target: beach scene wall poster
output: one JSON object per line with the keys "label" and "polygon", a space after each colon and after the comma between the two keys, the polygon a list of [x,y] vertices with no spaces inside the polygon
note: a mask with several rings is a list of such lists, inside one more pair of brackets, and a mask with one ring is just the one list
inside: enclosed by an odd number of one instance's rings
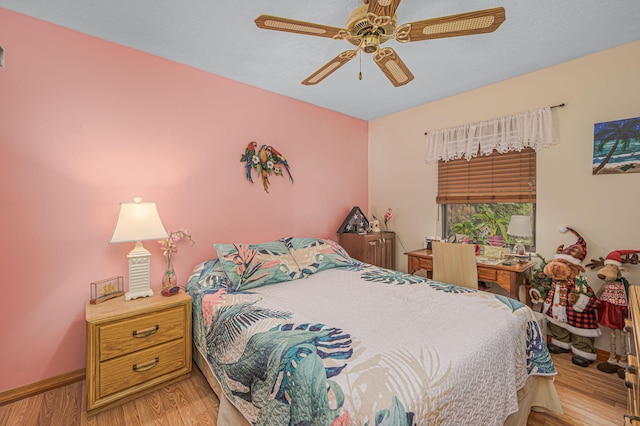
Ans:
{"label": "beach scene wall poster", "polygon": [[594,123],[593,158],[593,174],[613,174],[636,173],[640,172],[640,117],[632,118],[599,123]]}

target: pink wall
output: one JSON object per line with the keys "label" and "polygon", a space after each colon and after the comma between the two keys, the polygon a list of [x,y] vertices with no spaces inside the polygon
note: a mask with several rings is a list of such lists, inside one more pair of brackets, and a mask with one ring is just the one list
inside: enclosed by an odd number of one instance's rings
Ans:
{"label": "pink wall", "polygon": [[[0,69],[0,181],[2,236],[0,315],[0,392],[85,367],[85,338],[84,305],[89,296],[89,282],[127,272],[126,256],[133,244],[107,245],[121,202],[138,195],[157,204],[167,230],[185,227],[198,243],[194,246],[180,245],[174,262],[182,285],[195,263],[216,256],[211,243],[239,241],[258,242],[291,235],[335,238],[335,231],[353,205],[367,208],[367,122],[359,120],[17,14],[0,8],[1,43],[5,50],[5,67]],[[251,140],[272,145],[288,157],[296,183],[292,186],[286,178],[273,177],[269,196],[258,183],[251,185],[245,178],[240,156]],[[152,285],[157,288],[165,262],[157,242],[144,243],[152,253]]]}

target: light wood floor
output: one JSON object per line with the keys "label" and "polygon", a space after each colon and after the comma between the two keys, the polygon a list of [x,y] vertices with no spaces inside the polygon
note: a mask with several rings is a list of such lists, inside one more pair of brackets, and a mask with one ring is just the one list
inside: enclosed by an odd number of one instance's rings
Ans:
{"label": "light wood floor", "polygon": [[0,407],[0,426],[73,426],[77,425],[100,426],[110,426],[165,425],[169,426],[190,425],[216,425],[219,401],[199,369],[195,365],[190,378],[168,386],[106,411],[87,418],[86,411],[86,381],[81,381]]}
{"label": "light wood floor", "polygon": [[[0,407],[0,425],[14,426],[79,425],[124,425],[128,426],[145,425],[215,425],[218,409],[218,400],[195,364],[191,378],[169,386],[107,411],[88,419],[85,410],[85,380]],[[572,365],[570,354],[552,355],[558,371],[555,383],[565,414],[531,413],[527,426],[604,425],[622,425],[626,404],[626,393],[621,379],[615,374],[605,374],[596,369],[596,362],[586,369]]]}
{"label": "light wood floor", "polygon": [[581,425],[590,426],[623,425],[627,402],[626,389],[617,374],[608,374],[600,371],[595,367],[602,361],[597,361],[586,368],[575,366],[571,361],[572,354],[551,355],[558,373],[555,380],[555,385],[562,404],[564,413],[562,415],[547,413],[531,413],[528,420],[527,426],[552,426]]}

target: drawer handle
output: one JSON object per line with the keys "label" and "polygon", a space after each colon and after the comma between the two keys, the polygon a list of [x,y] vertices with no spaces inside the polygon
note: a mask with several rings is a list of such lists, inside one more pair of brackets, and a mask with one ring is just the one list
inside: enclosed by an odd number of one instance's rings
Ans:
{"label": "drawer handle", "polygon": [[634,387],[634,386],[633,382],[629,381],[630,380],[625,380],[624,382],[624,386],[628,389],[633,389]]}
{"label": "drawer handle", "polygon": [[143,372],[149,370],[157,365],[159,361],[159,357],[157,357],[152,361],[150,361],[141,365],[135,364],[132,367],[133,371],[138,372]]}
{"label": "drawer handle", "polygon": [[150,336],[156,333],[159,329],[159,325],[155,325],[155,327],[151,327],[147,329],[139,331],[135,330],[132,333],[132,334],[134,338],[145,338]]}
{"label": "drawer handle", "polygon": [[627,367],[627,371],[634,375],[637,374],[638,370],[638,367],[634,365],[630,364]]}

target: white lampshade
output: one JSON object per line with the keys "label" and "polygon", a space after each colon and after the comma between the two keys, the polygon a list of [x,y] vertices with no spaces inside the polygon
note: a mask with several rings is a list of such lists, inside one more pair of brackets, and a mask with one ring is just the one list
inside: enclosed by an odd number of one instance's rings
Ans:
{"label": "white lampshade", "polygon": [[531,227],[531,221],[529,216],[519,215],[513,215],[512,214],[507,232],[507,234],[516,237],[516,243],[512,250],[514,254],[523,255],[526,253],[526,249],[523,243],[523,238],[527,238],[532,236]]}
{"label": "white lampshade", "polygon": [[141,197],[135,197],[133,202],[124,202],[120,203],[120,209],[116,224],[109,242],[110,243],[136,242],[141,241],[163,239],[169,237],[161,221],[155,202],[142,202]]}
{"label": "white lampshade", "polygon": [[524,237],[524,238],[532,236],[531,225],[530,217],[522,215],[512,215],[510,221],[508,229],[506,234],[516,237]]}
{"label": "white lampshade", "polygon": [[167,238],[168,235],[160,219],[156,204],[152,202],[142,202],[141,197],[135,197],[133,202],[124,202],[120,204],[120,209],[116,224],[109,243],[135,242],[135,248],[128,254],[129,272],[129,290],[125,295],[125,300],[130,300],[135,298],[152,296],[153,292],[150,287],[150,259],[151,253],[143,247],[142,241]]}

